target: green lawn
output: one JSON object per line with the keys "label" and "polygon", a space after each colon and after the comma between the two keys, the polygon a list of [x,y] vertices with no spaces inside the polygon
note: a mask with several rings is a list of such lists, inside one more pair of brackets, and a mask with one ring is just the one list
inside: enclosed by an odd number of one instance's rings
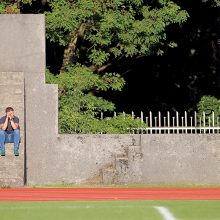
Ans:
{"label": "green lawn", "polygon": [[[149,220],[220,220],[220,201],[177,201],[78,201],[56,202],[0,202],[0,219],[3,220]],[[172,218],[163,215],[154,207],[163,207],[171,213],[173,217]]]}

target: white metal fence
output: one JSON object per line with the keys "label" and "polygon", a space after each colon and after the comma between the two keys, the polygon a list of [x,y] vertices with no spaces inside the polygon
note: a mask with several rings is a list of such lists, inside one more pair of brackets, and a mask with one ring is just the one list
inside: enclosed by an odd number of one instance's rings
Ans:
{"label": "white metal fence", "polygon": [[140,134],[207,134],[220,133],[220,117],[213,112],[207,115],[204,111],[199,117],[198,112],[194,112],[190,114],[185,111],[182,115],[178,112],[170,113],[169,111],[162,115],[160,111],[154,114],[150,111],[146,116],[143,111],[142,113],[141,111],[140,118],[143,125],[137,128],[128,128],[128,132],[133,134],[137,133]]}

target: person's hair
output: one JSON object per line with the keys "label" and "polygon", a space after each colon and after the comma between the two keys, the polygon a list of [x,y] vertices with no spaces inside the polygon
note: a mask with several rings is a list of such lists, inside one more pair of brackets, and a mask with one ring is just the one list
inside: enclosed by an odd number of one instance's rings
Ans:
{"label": "person's hair", "polygon": [[6,113],[12,111],[13,111],[15,110],[11,107],[7,107],[5,110]]}

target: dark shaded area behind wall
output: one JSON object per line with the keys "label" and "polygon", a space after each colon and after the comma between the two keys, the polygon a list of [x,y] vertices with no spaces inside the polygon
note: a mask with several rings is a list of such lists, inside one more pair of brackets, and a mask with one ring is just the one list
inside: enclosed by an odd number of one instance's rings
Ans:
{"label": "dark shaded area behind wall", "polygon": [[196,106],[203,95],[211,95],[220,98],[220,8],[206,8],[208,6],[195,0],[195,3],[184,3],[183,8],[185,7],[190,13],[190,19],[180,27],[174,26],[170,27],[167,31],[168,39],[177,42],[178,48],[165,48],[165,52],[163,56],[149,56],[123,63],[121,66],[126,66],[130,71],[125,75],[126,85],[121,93],[112,92],[103,95],[116,103],[117,111],[124,111],[129,112],[133,111],[138,114],[141,111],[169,111],[176,110],[181,112],[186,111],[191,111],[196,110]]}

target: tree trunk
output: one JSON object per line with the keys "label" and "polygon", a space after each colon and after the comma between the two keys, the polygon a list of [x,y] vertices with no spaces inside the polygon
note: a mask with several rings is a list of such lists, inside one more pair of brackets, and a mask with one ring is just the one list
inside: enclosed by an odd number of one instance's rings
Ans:
{"label": "tree trunk", "polygon": [[75,53],[77,47],[77,43],[79,38],[83,38],[84,33],[85,29],[84,25],[82,24],[77,32],[76,31],[72,31],[69,35],[70,40],[67,46],[64,51],[63,61],[62,64],[61,71],[64,71],[66,66],[72,63]]}

